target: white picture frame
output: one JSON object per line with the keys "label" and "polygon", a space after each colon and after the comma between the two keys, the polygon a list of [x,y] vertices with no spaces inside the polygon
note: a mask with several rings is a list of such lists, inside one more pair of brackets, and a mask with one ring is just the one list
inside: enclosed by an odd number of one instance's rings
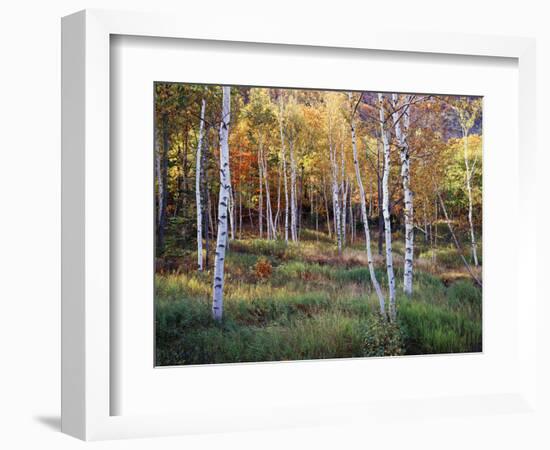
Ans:
{"label": "white picture frame", "polygon": [[[112,35],[154,37],[249,43],[294,45],[337,49],[364,49],[380,51],[510,58],[518,62],[519,161],[518,210],[526,220],[534,215],[535,185],[529,174],[535,171],[535,42],[525,38],[475,36],[438,33],[410,34],[357,31],[351,27],[348,33],[330,37],[320,31],[306,34],[291,30],[272,32],[259,28],[248,29],[226,26],[221,22],[208,30],[189,20],[183,28],[180,18],[169,15],[87,10],[63,18],[62,25],[62,311],[62,430],[66,433],[87,440],[156,436],[224,430],[228,431],[357,421],[382,415],[391,417],[395,401],[347,402],[340,404],[305,404],[299,407],[279,405],[271,411],[235,411],[231,420],[222,420],[231,411],[221,408],[208,414],[189,411],[171,414],[150,414],[112,415],[111,397],[114,386],[111,379],[112,350],[110,337],[114,331],[110,316],[110,247],[110,182],[115,175],[110,171],[110,40]],[[428,408],[435,408],[442,416],[495,414],[504,409],[520,414],[534,414],[540,406],[536,404],[536,319],[529,312],[536,309],[537,298],[534,283],[524,282],[535,267],[518,267],[518,282],[522,283],[523,295],[517,318],[518,354],[521,363],[517,382],[513,390],[487,396],[481,394],[449,398],[401,399],[411,417]],[[517,249],[519,261],[536,261],[536,236],[525,235],[521,248]],[[264,374],[275,367],[263,365]]]}

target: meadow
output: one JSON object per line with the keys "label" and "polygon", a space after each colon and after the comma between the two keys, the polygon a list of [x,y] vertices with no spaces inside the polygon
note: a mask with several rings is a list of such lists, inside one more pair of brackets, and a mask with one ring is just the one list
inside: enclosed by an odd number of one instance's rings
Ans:
{"label": "meadow", "polygon": [[[415,247],[414,289],[411,297],[402,293],[402,259],[404,251],[402,239],[395,237],[393,250],[396,267],[397,322],[388,325],[378,314],[378,298],[372,288],[363,244],[359,241],[346,247],[339,257],[335,243],[326,234],[304,229],[299,243],[249,238],[230,242],[225,262],[224,320],[220,322],[212,319],[212,271],[207,269],[200,272],[195,269],[196,252],[188,251],[159,262],[155,278],[156,364],[161,366],[172,365],[294,360],[475,352],[482,351],[482,312],[481,289],[476,286],[465,271],[457,250],[451,246],[434,249],[419,239]],[[383,257],[375,255],[376,276],[383,286],[387,281]]]}

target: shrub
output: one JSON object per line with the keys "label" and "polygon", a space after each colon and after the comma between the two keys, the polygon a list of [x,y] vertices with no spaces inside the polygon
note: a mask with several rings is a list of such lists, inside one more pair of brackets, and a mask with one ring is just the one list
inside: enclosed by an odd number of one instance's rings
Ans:
{"label": "shrub", "polygon": [[265,257],[260,257],[257,261],[254,267],[255,274],[257,278],[263,280],[268,279],[271,275],[273,270],[271,262]]}
{"label": "shrub", "polygon": [[403,336],[398,324],[390,322],[378,314],[372,314],[367,321],[364,336],[364,356],[399,356],[405,353],[403,342]]}

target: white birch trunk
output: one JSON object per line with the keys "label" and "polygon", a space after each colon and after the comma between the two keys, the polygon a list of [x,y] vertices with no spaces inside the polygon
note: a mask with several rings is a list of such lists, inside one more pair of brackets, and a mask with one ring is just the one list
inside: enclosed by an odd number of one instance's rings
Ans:
{"label": "white birch trunk", "polygon": [[334,213],[334,222],[338,253],[340,256],[342,253],[342,247],[341,220],[341,214],[339,198],[338,175],[337,160],[337,151],[333,146],[331,134],[332,132],[330,124],[330,117],[329,119],[329,150],[331,166],[332,182],[332,193]]}
{"label": "white birch trunk", "polygon": [[230,95],[231,91],[229,86],[223,86],[222,115],[220,126],[220,187],[218,209],[218,223],[214,273],[212,313],[214,320],[221,321],[223,313],[224,262],[225,257],[228,227],[228,203],[230,199],[229,160],[229,141],[230,105]]}
{"label": "white birch trunk", "polygon": [[353,209],[352,197],[353,195],[353,189],[350,181],[350,191],[349,196],[350,194],[349,203],[349,219],[350,225],[349,229],[350,233],[350,243],[353,244],[355,240],[354,220]]}
{"label": "white birch trunk", "polygon": [[383,102],[383,95],[378,93],[379,105],[380,130],[384,152],[384,161],[382,187],[383,191],[383,206],[384,232],[386,248],[386,264],[388,280],[389,300],[389,312],[390,320],[395,321],[396,317],[395,282],[393,264],[391,226],[389,206],[389,191],[390,161],[390,147],[384,124],[385,118],[385,112]]}
{"label": "white birch trunk", "polygon": [[289,233],[289,198],[288,189],[287,174],[286,155],[285,142],[283,128],[283,103],[282,96],[279,96],[279,102],[280,110],[279,125],[281,145],[281,153],[283,173],[285,204],[285,212],[284,227],[285,241],[288,245]]}
{"label": "white birch trunk", "polygon": [[278,179],[277,190],[277,210],[275,215],[274,224],[275,229],[278,234],[279,230],[280,206],[281,206],[281,173],[282,161],[279,165]]}
{"label": "white birch trunk", "polygon": [[[410,120],[409,105],[405,105],[403,111],[394,111],[392,116],[401,162],[401,177],[404,195],[405,240],[404,275],[404,280],[403,287],[405,294],[412,295],[413,267],[414,226],[413,205],[413,195],[410,186],[410,153],[408,141],[408,131]],[[392,94],[394,110],[398,108],[398,94]],[[406,96],[405,102],[410,103],[410,97]]]}
{"label": "white birch trunk", "polygon": [[291,219],[290,223],[291,233],[291,238],[294,243],[298,240],[297,231],[297,209],[296,186],[296,165],[294,147],[294,142],[290,141],[289,145],[290,153],[291,185],[290,199],[291,213]]}
{"label": "white birch trunk", "polygon": [[344,247],[346,244],[346,235],[347,213],[348,198],[349,190],[349,181],[346,181],[343,193],[342,210],[342,240]]}
{"label": "white birch trunk", "polygon": [[[358,160],[356,138],[354,122],[352,116],[350,125],[351,129],[353,157],[357,184],[359,189],[360,204],[365,236],[365,241],[369,271],[372,285],[377,295],[379,302],[380,314],[385,318],[385,299],[376,277],[371,249],[370,234],[367,213],[364,187],[362,181]],[[351,93],[349,93],[350,102],[351,100]]]}
{"label": "white birch trunk", "polygon": [[195,178],[196,200],[197,222],[197,256],[198,270],[203,271],[202,228],[202,217],[201,184],[201,156],[204,127],[204,121],[206,102],[203,97],[201,105],[199,132],[196,155],[196,174]]}
{"label": "white birch trunk", "polygon": [[341,233],[342,245],[345,246],[346,244],[346,213],[347,191],[347,183],[345,177],[345,167],[344,148],[344,144],[342,141],[341,146],[341,173],[340,190],[342,198],[341,207]]}
{"label": "white birch trunk", "polygon": [[266,222],[268,235],[268,239],[276,239],[276,232],[274,224],[273,217],[270,194],[268,172],[268,168],[266,158],[264,152],[263,145],[260,149],[262,166],[262,170],[265,188],[266,198]]}
{"label": "white birch trunk", "polygon": [[331,226],[330,217],[329,211],[327,194],[326,189],[326,183],[324,177],[323,180],[323,193],[325,206],[327,221],[327,229],[329,237],[330,238],[332,238]]}
{"label": "white birch trunk", "polygon": [[473,208],[472,189],[471,185],[472,171],[469,160],[468,153],[468,130],[463,127],[463,139],[464,157],[466,172],[466,183],[468,199],[468,217],[470,232],[471,247],[474,264],[477,268],[478,264],[477,251],[477,247],[474,230],[473,223]]}
{"label": "white birch trunk", "polygon": [[260,137],[257,160],[258,164],[259,180],[259,196],[258,200],[259,222],[259,238],[262,239],[263,235],[263,173],[260,152],[261,154],[261,145],[262,147],[261,137]]}
{"label": "white birch trunk", "polygon": [[163,192],[163,183],[161,169],[161,160],[159,140],[157,136],[155,136],[155,165],[156,177],[158,185],[157,196],[158,205],[157,210],[157,227],[160,227],[162,214],[162,205],[161,207]]}
{"label": "white birch trunk", "polygon": [[233,189],[231,181],[231,178],[230,173],[228,176],[230,185],[229,202],[228,208],[229,210],[229,222],[230,226],[231,238],[233,241],[235,238],[235,232],[236,216],[235,203]]}

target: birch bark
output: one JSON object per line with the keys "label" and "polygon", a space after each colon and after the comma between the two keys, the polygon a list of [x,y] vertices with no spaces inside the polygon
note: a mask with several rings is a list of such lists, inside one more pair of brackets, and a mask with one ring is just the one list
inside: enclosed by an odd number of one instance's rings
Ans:
{"label": "birch bark", "polygon": [[285,202],[285,220],[284,224],[285,234],[285,241],[288,245],[289,233],[289,199],[287,177],[286,153],[285,146],[285,141],[283,129],[283,104],[282,93],[279,98],[279,107],[280,111],[279,118],[279,124],[281,144],[282,163],[283,169],[284,190]]}
{"label": "birch bark", "polygon": [[201,105],[199,132],[196,155],[195,185],[196,203],[197,225],[197,254],[198,270],[203,271],[203,256],[202,243],[203,235],[202,230],[203,214],[201,196],[201,164],[202,154],[201,156],[204,127],[204,121],[206,102],[203,97]]}
{"label": "birch bark", "polygon": [[473,205],[471,179],[472,179],[475,162],[471,167],[468,152],[468,142],[469,132],[474,125],[480,111],[479,106],[481,105],[475,102],[469,105],[472,106],[472,110],[468,110],[468,108],[460,105],[451,105],[458,117],[462,132],[464,154],[466,186],[468,201],[468,218],[470,231],[471,251],[475,266],[478,266],[477,250],[477,246],[473,224]]}
{"label": "birch bark", "polygon": [[331,119],[329,115],[329,127],[328,131],[329,145],[329,152],[331,165],[332,185],[332,191],[334,214],[334,221],[336,238],[337,242],[338,254],[341,255],[342,251],[341,216],[339,198],[338,173],[336,148],[332,141],[332,134]]}
{"label": "birch bark", "polygon": [[294,142],[291,140],[289,143],[290,154],[291,176],[290,196],[291,216],[290,226],[291,230],[291,238],[294,243],[298,240],[297,233],[297,210],[296,187],[296,166]]}
{"label": "birch bark", "polygon": [[167,196],[167,175],[169,143],[168,115],[164,114],[162,118],[162,147],[160,152],[158,152],[158,166],[159,170],[158,185],[159,196],[158,213],[158,238],[157,247],[160,252],[162,252],[164,248],[164,243],[166,220]]}
{"label": "birch bark", "polygon": [[260,149],[260,154],[262,166],[262,170],[265,188],[266,202],[266,220],[268,239],[276,239],[276,233],[274,225],[272,209],[270,193],[269,184],[268,172],[268,168],[263,146]]}
{"label": "birch bark", "polygon": [[[352,142],[353,158],[357,184],[359,191],[360,202],[362,218],[364,226],[365,241],[369,271],[371,282],[376,293],[379,301],[380,314],[385,318],[385,299],[375,274],[373,258],[372,257],[370,235],[366,205],[365,193],[363,185],[358,161],[356,136],[354,120],[352,114],[350,123]],[[348,93],[350,101],[351,102],[352,93]]]}
{"label": "birch bark", "polygon": [[345,165],[344,148],[344,144],[342,140],[341,147],[341,173],[340,190],[342,198],[341,207],[341,233],[342,245],[345,246],[346,244],[346,217],[347,191],[348,186],[345,175]]}
{"label": "birch bark", "polygon": [[327,194],[326,189],[326,183],[324,177],[323,180],[323,194],[326,213],[327,221],[327,227],[328,233],[330,240],[332,237],[332,235],[330,217],[329,211]]}
{"label": "birch bark", "polygon": [[392,94],[394,111],[392,115],[397,142],[401,163],[401,178],[404,196],[405,241],[404,276],[404,281],[403,288],[406,295],[412,295],[414,240],[413,194],[410,188],[410,151],[408,141],[408,132],[410,121],[410,116],[409,105],[411,100],[410,96],[406,96],[405,101],[405,105],[401,105],[404,111],[398,111],[399,103],[399,99],[397,94]]}
{"label": "birch bark", "polygon": [[471,182],[473,171],[470,165],[468,154],[468,140],[469,132],[466,127],[462,127],[464,144],[463,145],[464,153],[464,157],[466,172],[466,183],[468,199],[468,219],[469,223],[471,244],[472,254],[475,266],[478,267],[477,247],[473,224],[473,208],[472,189]]}
{"label": "birch bark", "polygon": [[378,93],[380,128],[384,154],[384,160],[382,186],[383,203],[384,232],[386,248],[386,264],[388,280],[389,300],[389,314],[391,322],[396,320],[395,280],[393,266],[391,226],[389,206],[389,193],[390,157],[390,147],[387,134],[385,127],[385,111],[383,102],[384,100],[383,95]]}
{"label": "birch bark", "polygon": [[228,228],[228,204],[230,195],[229,164],[229,145],[228,141],[229,135],[230,111],[230,87],[224,85],[222,89],[223,94],[222,103],[222,116],[220,124],[220,188],[218,208],[218,224],[213,287],[213,293],[212,314],[215,321],[222,321],[223,314],[224,263]]}
{"label": "birch bark", "polygon": [[259,196],[258,200],[259,222],[259,238],[262,239],[263,235],[263,174],[261,158],[261,149],[262,145],[261,136],[260,137],[258,151],[257,160],[258,164],[259,182]]}

